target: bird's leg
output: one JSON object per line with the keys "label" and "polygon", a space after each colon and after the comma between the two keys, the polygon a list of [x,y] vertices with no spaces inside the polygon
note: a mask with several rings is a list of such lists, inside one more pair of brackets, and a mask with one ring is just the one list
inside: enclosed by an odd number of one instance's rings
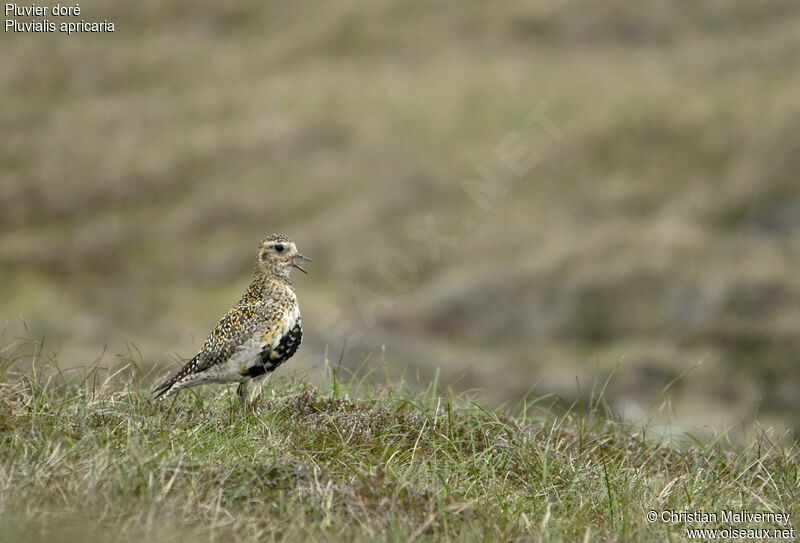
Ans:
{"label": "bird's leg", "polygon": [[247,404],[249,390],[248,389],[248,381],[244,381],[239,384],[237,388],[237,393],[239,397],[242,409],[244,410],[246,408]]}
{"label": "bird's leg", "polygon": [[251,390],[252,388],[250,406],[251,410],[255,411],[260,401],[264,380],[259,380],[256,382],[252,383]]}

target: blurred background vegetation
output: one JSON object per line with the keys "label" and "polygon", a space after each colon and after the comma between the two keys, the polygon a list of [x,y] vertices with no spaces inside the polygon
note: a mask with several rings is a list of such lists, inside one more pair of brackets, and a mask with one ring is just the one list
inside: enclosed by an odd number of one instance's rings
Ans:
{"label": "blurred background vegetation", "polygon": [[[326,353],[350,369],[428,382],[441,367],[440,386],[473,390],[488,403],[513,405],[528,393],[556,394],[570,402],[610,375],[606,397],[620,416],[631,418],[664,398],[678,426],[688,429],[743,427],[755,418],[784,429],[800,423],[800,190],[800,4],[792,0],[672,1],[633,2],[618,0],[296,2],[145,0],[127,3],[81,2],[81,19],[116,22],[114,34],[3,34],[0,117],[0,293],[5,342],[21,336],[45,337],[45,353],[56,352],[61,366],[79,366],[129,355],[164,372],[195,353],[210,328],[249,283],[257,243],[267,232],[287,232],[314,261],[307,276],[294,277],[307,325],[304,347],[282,373],[317,374]],[[684,373],[664,397],[659,391]]]}

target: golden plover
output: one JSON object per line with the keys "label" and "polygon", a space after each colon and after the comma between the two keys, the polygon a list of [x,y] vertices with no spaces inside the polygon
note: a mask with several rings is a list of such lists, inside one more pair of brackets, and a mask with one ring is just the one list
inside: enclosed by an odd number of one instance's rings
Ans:
{"label": "golden plover", "polygon": [[[298,259],[311,260],[298,252],[294,243],[285,235],[273,234],[268,236],[259,244],[254,279],[237,304],[225,314],[212,331],[199,352],[183,368],[154,389],[155,398],[164,398],[172,395],[184,388],[207,383],[239,383],[237,391],[242,403],[246,403],[253,383],[259,383],[268,374],[294,355],[302,340],[302,322],[297,298],[289,277],[292,266],[307,273],[297,262]],[[257,399],[259,393],[254,393],[253,404]]]}

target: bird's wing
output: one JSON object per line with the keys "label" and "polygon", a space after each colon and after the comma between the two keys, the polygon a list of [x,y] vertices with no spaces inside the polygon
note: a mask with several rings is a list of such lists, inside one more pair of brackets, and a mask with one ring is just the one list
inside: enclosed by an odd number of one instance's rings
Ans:
{"label": "bird's wing", "polygon": [[162,395],[168,393],[171,387],[188,375],[202,372],[213,366],[226,362],[236,351],[241,346],[255,335],[262,327],[263,313],[256,303],[245,308],[235,307],[228,311],[220,320],[211,332],[198,353],[176,373],[153,390],[157,398]]}

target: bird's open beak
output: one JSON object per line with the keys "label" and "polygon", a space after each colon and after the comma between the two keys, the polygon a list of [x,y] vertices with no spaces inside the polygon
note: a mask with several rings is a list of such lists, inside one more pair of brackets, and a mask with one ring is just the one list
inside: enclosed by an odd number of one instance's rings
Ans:
{"label": "bird's open beak", "polygon": [[291,258],[291,265],[294,267],[307,274],[308,272],[296,262],[296,259],[301,259],[310,262],[312,261],[312,259],[303,255],[299,253],[296,254],[296,255]]}

